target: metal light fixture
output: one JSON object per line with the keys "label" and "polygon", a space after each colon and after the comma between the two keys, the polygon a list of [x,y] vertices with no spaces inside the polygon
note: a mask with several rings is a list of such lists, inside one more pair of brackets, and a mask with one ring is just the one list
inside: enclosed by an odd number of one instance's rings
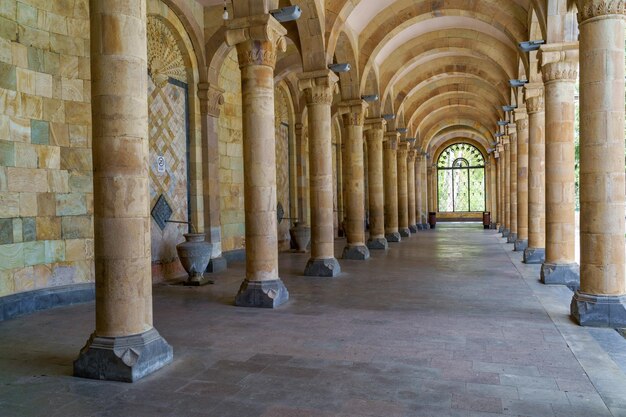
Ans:
{"label": "metal light fixture", "polygon": [[278,22],[286,22],[296,20],[301,16],[302,11],[300,7],[296,5],[297,6],[292,6],[284,7],[279,9],[271,10],[270,13]]}
{"label": "metal light fixture", "polygon": [[504,120],[498,120],[497,123],[498,126],[506,126],[510,123]]}
{"label": "metal light fixture", "polygon": [[336,64],[332,64],[328,65],[328,68],[332,71],[336,73],[343,73],[347,72],[351,70],[351,65],[348,63],[338,63]]}
{"label": "metal light fixture", "polygon": [[229,15],[226,4],[226,0],[224,0],[223,12],[222,17],[223,20],[227,20],[229,19]]}
{"label": "metal light fixture", "polygon": [[524,52],[529,52],[538,50],[541,45],[545,44],[545,40],[530,40],[532,41],[528,41],[520,42],[519,45],[520,49]]}
{"label": "metal light fixture", "polygon": [[394,115],[396,114],[384,114],[382,115],[383,119],[384,119],[388,121],[390,120],[394,120],[396,116]]}
{"label": "metal light fixture", "polygon": [[361,97],[364,101],[369,102],[374,102],[379,100],[379,96],[375,94],[373,95],[362,95]]}
{"label": "metal light fixture", "polygon": [[504,105],[506,106],[502,106],[502,110],[506,112],[509,112],[514,110],[517,109],[517,105]]}
{"label": "metal light fixture", "polygon": [[499,138],[500,137],[504,136],[504,133],[500,132],[496,132],[498,133],[495,133],[495,137]]}
{"label": "metal light fixture", "polygon": [[409,131],[408,130],[406,127],[400,127],[402,128],[397,128],[396,130],[398,133],[405,134]]}
{"label": "metal light fixture", "polygon": [[511,79],[509,82],[511,87],[514,88],[522,87],[523,86],[529,82],[528,80],[516,79]]}

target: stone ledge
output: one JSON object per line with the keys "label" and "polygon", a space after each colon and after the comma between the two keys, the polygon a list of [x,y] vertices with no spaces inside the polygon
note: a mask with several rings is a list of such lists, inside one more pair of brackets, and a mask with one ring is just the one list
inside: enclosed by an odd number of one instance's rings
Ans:
{"label": "stone ledge", "polygon": [[31,291],[0,297],[0,322],[6,320],[33,313],[39,311],[57,307],[92,301],[95,299],[95,283],[81,283]]}

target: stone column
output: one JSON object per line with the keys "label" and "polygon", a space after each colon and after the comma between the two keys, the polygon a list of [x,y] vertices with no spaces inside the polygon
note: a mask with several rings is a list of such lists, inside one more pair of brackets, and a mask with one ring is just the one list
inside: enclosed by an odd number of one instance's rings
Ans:
{"label": "stone column", "polygon": [[429,209],[428,194],[430,188],[428,182],[428,162],[429,164],[428,156],[426,152],[422,152],[421,177],[421,183],[422,187],[421,191],[422,197],[422,226],[424,230],[430,229],[430,226],[428,222]]}
{"label": "stone column", "polygon": [[408,201],[408,218],[409,230],[413,233],[417,233],[416,218],[416,208],[415,165],[416,152],[413,148],[408,152],[407,161],[407,179]]}
{"label": "stone column", "polygon": [[409,143],[403,139],[398,145],[397,156],[397,172],[398,206],[398,226],[399,232],[402,237],[410,237],[411,233],[409,229],[408,204],[407,171],[407,160]]}
{"label": "stone column", "polygon": [[385,206],[383,172],[383,138],[386,121],[382,118],[366,119],[366,137],[368,161],[368,185],[369,201],[370,223],[370,233],[367,245],[369,249],[380,249],[384,250],[388,248],[388,243],[385,237]]}
{"label": "stone column", "polygon": [[309,197],[310,193],[309,184],[309,174],[307,153],[308,151],[308,141],[303,124],[301,123],[296,123],[294,131],[296,139],[296,147],[297,173],[298,181],[297,179],[298,217],[298,221],[305,225],[310,224],[310,206]]}
{"label": "stone column", "polygon": [[544,135],[545,121],[543,89],[543,84],[539,83],[525,85],[526,106],[529,116],[529,159],[528,232],[528,246],[524,251],[523,262],[530,264],[544,263],[545,253],[545,139]]}
{"label": "stone column", "polygon": [[364,154],[363,131],[364,119],[367,108],[367,103],[359,99],[341,103],[340,110],[343,120],[346,144],[345,149],[345,159],[346,163],[344,167],[346,190],[346,231],[347,243],[342,255],[343,259],[358,260],[364,260],[370,257],[369,250],[365,244],[365,218],[364,195],[365,191],[364,176]]}
{"label": "stone column", "polygon": [[518,108],[515,112],[516,125],[517,129],[517,239],[514,245],[514,251],[522,251],[526,249],[528,245],[528,117],[525,108]]}
{"label": "stone column", "polygon": [[212,273],[223,271],[227,268],[226,259],[222,256],[221,237],[220,205],[219,170],[218,135],[220,110],[220,106],[224,103],[223,90],[215,85],[207,83],[201,83],[198,87],[198,96],[200,104],[201,118],[201,125],[203,137],[202,142],[202,158],[204,219],[206,240],[212,244],[212,256],[206,271]]}
{"label": "stone column", "polygon": [[545,143],[546,233],[545,260],[541,270],[541,281],[545,284],[560,284],[575,287],[579,287],[579,267],[575,260],[575,147],[574,143],[575,127],[575,108],[574,101],[578,64],[578,41],[569,43],[545,45],[541,47],[539,54],[545,90]]}
{"label": "stone column", "polygon": [[384,151],[384,181],[385,185],[384,189],[385,199],[384,207],[385,225],[385,236],[388,242],[401,242],[401,237],[398,228],[398,199],[397,176],[397,160],[398,138],[399,134],[396,132],[388,132],[385,134]]}
{"label": "stone column", "polygon": [[581,204],[580,233],[581,245],[580,290],[575,293],[571,305],[572,315],[580,325],[626,328],[626,289],[624,249],[625,224],[624,220],[625,202],[624,145],[624,77],[624,55],[626,2],[622,1],[605,2],[587,0],[579,11],[580,45],[580,126],[580,200]]}
{"label": "stone column", "polygon": [[489,190],[491,197],[489,209],[491,213],[491,223],[490,228],[495,230],[498,221],[497,206],[498,208],[497,191],[497,166],[496,151],[489,154],[490,164],[490,168],[489,172],[490,178],[490,186]]}
{"label": "stone column", "polygon": [[307,105],[309,145],[311,226],[311,256],[305,268],[304,276],[335,277],[341,272],[340,266],[334,255],[333,202],[332,138],[331,125],[331,106],[338,79],[334,73],[328,70],[320,70],[299,75],[299,88],[304,91]]}
{"label": "stone column", "polygon": [[416,151],[415,175],[416,189],[416,225],[419,230],[423,230],[423,220],[424,216],[423,211],[422,188],[423,188],[422,181],[422,171],[423,157],[420,151]]}
{"label": "stone column", "polygon": [[[427,153],[426,158],[426,169],[425,176],[427,184],[427,190],[425,191],[429,196],[425,209],[427,214],[430,212],[436,212],[438,207],[437,196],[437,168],[431,165],[430,157]],[[430,225],[427,221],[427,228],[430,229]]]}
{"label": "stone column", "polygon": [[73,372],[76,377],[132,382],[157,370],[172,360],[173,350],[153,326],[149,199],[146,4],[145,0],[130,3],[101,0],[92,0],[90,4],[93,138],[95,274],[96,284],[96,328],[74,362]]}
{"label": "stone column", "polygon": [[234,301],[237,306],[275,308],[289,299],[289,293],[279,277],[278,266],[278,249],[276,203],[276,169],[275,146],[274,105],[274,68],[278,50],[286,47],[285,35],[287,31],[269,14],[239,17],[228,22],[226,34],[226,43],[230,46],[236,46],[242,81],[244,186],[245,210],[246,276]]}
{"label": "stone column", "polygon": [[504,150],[503,167],[503,192],[504,202],[503,200],[504,208],[504,219],[503,223],[504,225],[501,237],[508,238],[510,233],[511,219],[511,178],[510,171],[511,163],[510,142],[509,135],[502,136],[502,141]]}
{"label": "stone column", "polygon": [[514,243],[517,239],[517,200],[518,196],[517,181],[517,132],[515,123],[508,124],[510,143],[510,218],[510,232],[507,238],[507,243]]}
{"label": "stone column", "polygon": [[497,229],[500,234],[504,229],[504,183],[503,174],[504,170],[503,168],[504,152],[504,148],[501,143],[497,145],[496,159],[497,157],[497,174],[498,214],[498,220]]}

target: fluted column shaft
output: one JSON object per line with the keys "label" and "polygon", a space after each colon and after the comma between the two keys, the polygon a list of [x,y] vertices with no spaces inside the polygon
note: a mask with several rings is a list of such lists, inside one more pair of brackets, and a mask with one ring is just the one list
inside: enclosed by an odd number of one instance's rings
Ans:
{"label": "fluted column shaft", "polygon": [[528,117],[525,108],[520,108],[515,111],[517,134],[517,239],[515,243],[515,251],[523,251],[528,246]]}
{"label": "fluted column shaft", "polygon": [[518,196],[517,191],[517,135],[515,123],[508,124],[510,143],[510,168],[509,172],[510,178],[510,232],[507,238],[507,243],[514,243],[517,238],[517,200]]}
{"label": "fluted column shaft", "polygon": [[384,119],[366,119],[366,126],[369,128],[366,131],[366,138],[368,162],[368,182],[370,233],[367,245],[369,249],[386,249],[388,245],[385,236],[385,215],[384,180],[383,143],[384,131],[386,123]]}
{"label": "fluted column shaft", "polygon": [[397,163],[398,133],[394,132],[389,132],[385,134],[384,151],[384,163],[385,201],[384,205],[385,209],[385,230],[387,242],[400,242],[400,235],[398,229],[398,199],[397,176]]}
{"label": "fluted column shaft", "polygon": [[[146,1],[140,0],[131,3],[100,0],[90,0],[92,90],[94,225],[96,300],[96,323],[94,332],[74,363],[74,375],[89,378],[132,382],[158,369],[172,359],[172,350],[153,327],[151,260],[150,202],[148,164],[149,150],[148,137]],[[134,347],[132,361],[121,357],[130,346]]]}
{"label": "fluted column shaft", "polygon": [[545,259],[541,272],[542,282],[549,284],[560,284],[579,285],[579,269],[575,259],[575,147],[574,143],[575,127],[575,110],[574,99],[578,65],[578,42],[559,44],[542,45],[539,55],[544,83],[545,118],[546,124],[545,138],[546,158],[546,236]]}
{"label": "fluted column shaft", "polygon": [[346,190],[346,230],[347,244],[343,252],[343,259],[362,260],[369,258],[369,251],[365,244],[365,212],[364,201],[365,197],[364,168],[364,152],[363,129],[365,113],[367,108],[367,103],[361,99],[342,103],[341,109],[346,141],[345,152],[346,167],[344,166]]}
{"label": "fluted column shaft", "polygon": [[581,205],[580,226],[581,255],[580,272],[580,291],[576,293],[572,302],[572,312],[575,319],[583,325],[626,327],[626,314],[625,303],[626,285],[624,247],[625,225],[624,218],[625,198],[624,145],[624,78],[624,54],[626,7],[626,1],[605,2],[586,0],[579,11],[580,45],[580,127],[580,201]]}
{"label": "fluted column shaft", "polygon": [[529,117],[529,158],[528,233],[528,245],[524,253],[524,263],[543,263],[545,256],[545,135],[545,121],[543,87],[542,83],[536,84],[529,84],[525,87],[526,105]]}
{"label": "fluted column shaft", "polygon": [[396,184],[398,191],[398,225],[399,231],[402,237],[409,237],[411,234],[409,228],[408,205],[407,171],[408,143],[404,141],[401,141],[398,146],[397,155],[397,184]]}
{"label": "fluted column shaft", "polygon": [[333,200],[333,187],[331,113],[331,106],[338,79],[335,74],[327,70],[299,74],[299,87],[304,93],[307,106],[309,145],[309,151],[311,223],[311,257],[306,265],[304,274],[308,276],[337,276],[340,272],[340,267],[334,255]]}
{"label": "fluted column shaft", "polygon": [[413,233],[417,232],[416,223],[416,183],[415,166],[416,150],[410,150],[407,157],[407,179],[408,201],[408,218],[409,228]]}

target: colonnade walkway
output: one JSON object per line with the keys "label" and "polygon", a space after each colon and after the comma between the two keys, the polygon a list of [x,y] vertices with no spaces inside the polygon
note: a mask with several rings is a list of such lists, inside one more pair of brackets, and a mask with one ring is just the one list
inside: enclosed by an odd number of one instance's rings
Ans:
{"label": "colonnade walkway", "polygon": [[[438,225],[438,229],[421,232],[386,251],[373,251],[369,261],[341,261],[343,273],[339,278],[307,278],[300,275],[308,254],[281,254],[281,276],[292,295],[288,304],[275,310],[237,308],[231,304],[244,274],[244,264],[234,262],[225,273],[215,276],[216,284],[195,289],[171,284],[158,286],[154,292],[155,325],[174,349],[175,361],[158,372],[132,384],[87,380],[71,377],[72,363],[94,324],[94,305],[89,304],[60,308],[0,323],[0,415],[5,416],[169,416],[184,417],[207,416],[363,416],[472,417],[502,415],[529,416],[626,416],[626,341],[615,330],[581,328],[569,320],[569,304],[572,294],[566,287],[547,287],[538,282],[539,266],[520,264],[521,255],[494,232],[477,225]],[[337,240],[336,255],[340,254],[344,243]]]}

